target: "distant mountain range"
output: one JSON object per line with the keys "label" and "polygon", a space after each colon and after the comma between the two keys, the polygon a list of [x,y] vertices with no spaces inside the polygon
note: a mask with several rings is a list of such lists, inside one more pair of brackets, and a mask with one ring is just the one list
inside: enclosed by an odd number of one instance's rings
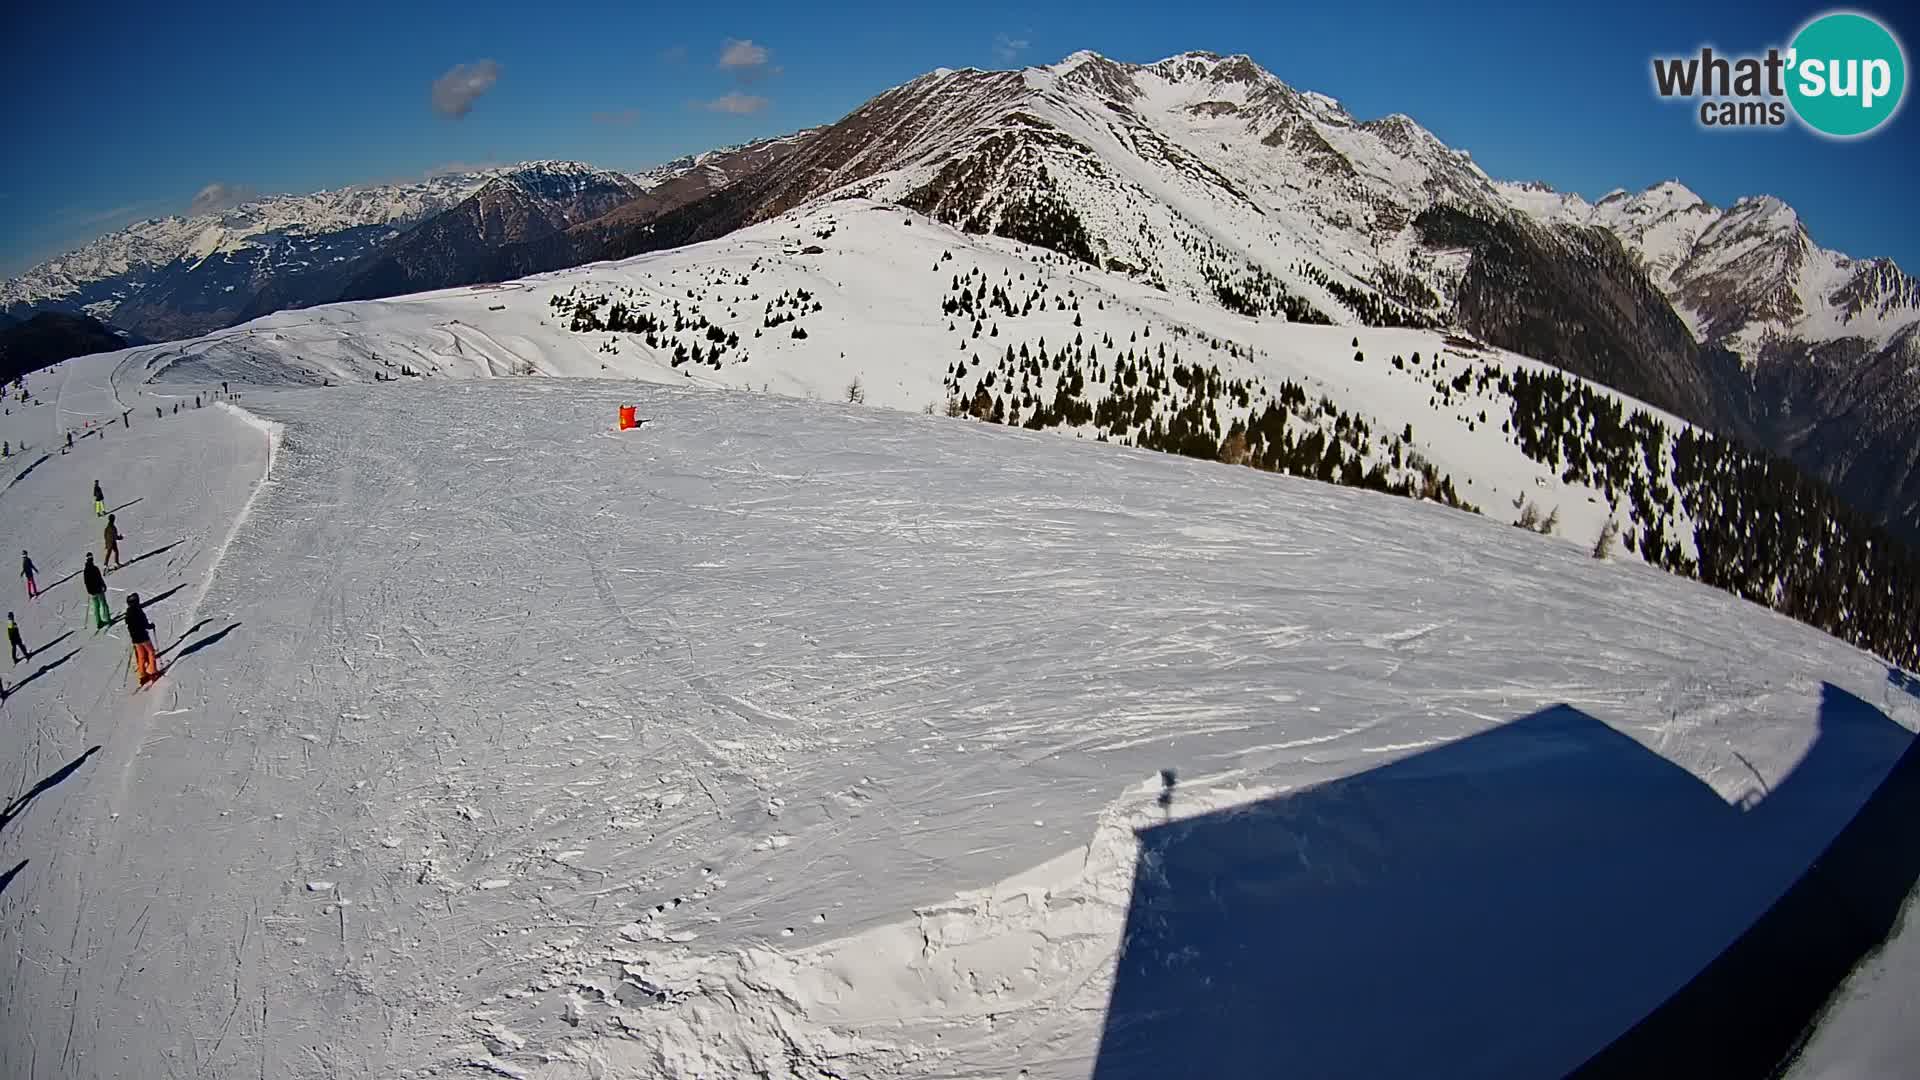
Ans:
{"label": "distant mountain range", "polygon": [[861,196],[906,206],[967,230],[1023,241],[1257,319],[1456,328],[1597,380],[1710,428],[1787,455],[1911,538],[1920,527],[1920,287],[1889,260],[1856,260],[1815,246],[1790,206],[1764,196],[1714,208],[1675,181],[1590,202],[1534,184],[1499,182],[1403,114],[1360,122],[1328,96],[1292,88],[1245,57],[1191,52],[1142,66],[1085,52],[1026,71],[939,70],[882,93],[833,125],[626,175],[563,162],[542,162],[406,185],[262,200],[213,217],[142,222],[0,286],[0,308],[17,315],[50,307],[84,310],[155,339],[185,336],[282,308],[506,279],[713,238],[813,201]]}
{"label": "distant mountain range", "polygon": [[575,162],[541,161],[408,183],[265,197],[216,214],[151,219],[128,226],[0,285],[0,311],[20,318],[42,310],[80,311],[154,341],[183,338],[245,321],[276,310],[467,283],[498,249],[546,236],[619,211],[615,223],[642,220],[648,207],[669,208],[699,197],[780,153],[796,136],[679,159],[641,174],[618,173]]}

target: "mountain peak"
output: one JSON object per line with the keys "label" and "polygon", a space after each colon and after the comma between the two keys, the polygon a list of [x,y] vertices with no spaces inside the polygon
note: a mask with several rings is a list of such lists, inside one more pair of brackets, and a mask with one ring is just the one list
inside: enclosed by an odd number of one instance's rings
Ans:
{"label": "mountain peak", "polygon": [[1784,201],[1773,195],[1763,194],[1742,197],[1736,200],[1731,209],[1740,211],[1751,216],[1766,218],[1788,218],[1797,216],[1796,212]]}
{"label": "mountain peak", "polygon": [[1144,66],[1144,70],[1152,71],[1171,81],[1178,82],[1197,80],[1215,83],[1238,83],[1253,84],[1280,81],[1245,54],[1223,55],[1209,51],[1195,50],[1177,54]]}
{"label": "mountain peak", "polygon": [[1683,209],[1695,206],[1711,206],[1704,199],[1676,179],[1668,179],[1652,185],[1645,189],[1638,198],[1644,202],[1656,203],[1669,210]]}
{"label": "mountain peak", "polygon": [[1048,66],[1049,70],[1063,74],[1067,73],[1085,64],[1092,62],[1107,62],[1107,58],[1095,51],[1082,49],[1075,51],[1056,63]]}

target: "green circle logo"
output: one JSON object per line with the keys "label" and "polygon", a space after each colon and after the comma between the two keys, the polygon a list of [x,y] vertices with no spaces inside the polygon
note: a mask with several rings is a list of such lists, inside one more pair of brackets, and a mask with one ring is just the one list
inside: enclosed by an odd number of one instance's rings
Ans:
{"label": "green circle logo", "polygon": [[1838,11],[1818,17],[1801,29],[1791,43],[1788,97],[1797,116],[1813,130],[1832,137],[1848,138],[1867,134],[1884,124],[1899,108],[1905,89],[1905,56],[1899,43],[1881,23],[1866,15]]}

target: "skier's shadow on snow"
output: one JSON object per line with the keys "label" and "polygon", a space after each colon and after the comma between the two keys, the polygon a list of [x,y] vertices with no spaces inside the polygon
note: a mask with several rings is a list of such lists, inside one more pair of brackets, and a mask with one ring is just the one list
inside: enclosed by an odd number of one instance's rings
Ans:
{"label": "skier's shadow on snow", "polygon": [[90,747],[77,758],[41,780],[25,793],[8,803],[4,809],[0,809],[0,832],[25,810],[28,805],[42,794],[69,778],[95,753],[102,749],[99,744]]}
{"label": "skier's shadow on snow", "polygon": [[40,666],[31,674],[17,682],[7,687],[7,697],[12,697],[25,687],[29,685],[48,673],[64,665],[80,653],[81,649],[73,649],[58,659]]}
{"label": "skier's shadow on snow", "polygon": [[[186,584],[182,583],[163,592],[147,598],[142,603],[143,609],[152,609],[184,589]],[[124,611],[111,614],[108,622],[108,626],[118,626],[124,618]]]}
{"label": "skier's shadow on snow", "polygon": [[0,894],[4,894],[14,879],[28,864],[29,860],[23,858],[20,862],[0,876]]}
{"label": "skier's shadow on snow", "polygon": [[24,480],[41,465],[51,458],[52,454],[43,454],[42,456],[19,472],[7,483],[8,489]]}
{"label": "skier's shadow on snow", "polygon": [[168,590],[139,602],[141,607],[155,607],[184,588],[186,588],[186,582],[181,582]]}
{"label": "skier's shadow on snow", "polygon": [[179,545],[180,541],[176,541],[150,551],[115,566],[116,571],[123,569],[164,553]]}
{"label": "skier's shadow on snow", "polygon": [[174,656],[168,666],[168,671],[188,657],[220,642],[242,624],[235,621],[222,629],[185,646]]}
{"label": "skier's shadow on snow", "polygon": [[72,636],[75,631],[67,630],[56,637],[42,644],[28,653],[25,659],[30,660],[52,650],[56,646]]}
{"label": "skier's shadow on snow", "polygon": [[164,658],[171,653],[190,637],[212,622],[212,619],[203,619],[183,632],[174,643],[156,654],[160,658]]}
{"label": "skier's shadow on snow", "polygon": [[1263,802],[1142,828],[1134,888],[1094,1075],[1097,1080],[1183,1076],[1765,1076],[1794,1049],[1797,1037],[1856,962],[1890,933],[1903,900],[1919,879],[1920,755],[1913,736],[1863,700],[1827,685],[1816,739],[1796,768],[1769,793],[1759,783],[1735,806],[1688,772],[1591,716],[1563,704],[1371,771]]}

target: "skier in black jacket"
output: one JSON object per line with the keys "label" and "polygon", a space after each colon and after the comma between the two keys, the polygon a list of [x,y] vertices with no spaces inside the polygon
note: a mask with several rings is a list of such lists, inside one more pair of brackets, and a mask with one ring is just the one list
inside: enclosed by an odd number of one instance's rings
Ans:
{"label": "skier in black jacket", "polygon": [[107,516],[107,511],[103,493],[100,483],[96,480],[93,485],[93,495],[96,517]]}
{"label": "skier in black jacket", "polygon": [[25,579],[28,596],[30,600],[36,598],[39,594],[36,579],[36,568],[27,551],[23,549],[22,556],[21,576]]}
{"label": "skier in black jacket", "polygon": [[140,685],[144,686],[158,677],[157,659],[152,641],[153,626],[144,612],[139,596],[135,593],[129,595],[124,615],[124,621],[133,649]]}
{"label": "skier in black jacket", "polygon": [[24,644],[22,637],[13,613],[8,613],[7,631],[9,642],[12,652],[12,662],[17,665],[18,661],[23,658],[31,658],[33,654]]}
{"label": "skier in black jacket", "polygon": [[82,571],[83,585],[90,598],[90,612],[96,632],[109,626],[112,621],[106,598],[106,586],[100,570],[95,563],[93,556],[89,551]]}

